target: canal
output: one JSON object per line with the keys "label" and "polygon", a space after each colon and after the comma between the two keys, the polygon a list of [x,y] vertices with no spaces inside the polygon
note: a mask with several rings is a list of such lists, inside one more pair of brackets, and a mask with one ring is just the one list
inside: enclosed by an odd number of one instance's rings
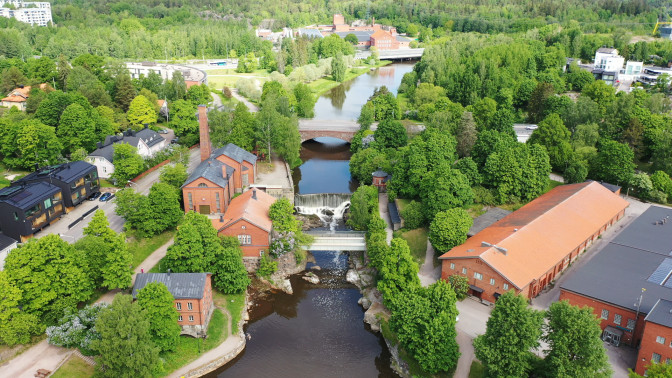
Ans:
{"label": "canal", "polygon": [[[321,279],[320,285],[313,285],[296,276],[290,278],[295,294],[274,293],[257,299],[250,311],[250,321],[245,330],[249,337],[245,350],[234,360],[208,376],[215,377],[396,377],[390,366],[390,354],[380,334],[371,332],[363,321],[364,311],[357,302],[361,295],[356,287],[344,280],[348,267],[347,254],[339,251],[312,251],[317,264],[322,269],[315,272]],[[351,178],[349,170],[350,144],[335,138],[318,138],[304,142],[301,152],[302,165],[294,171],[295,192],[301,194],[334,193],[352,193],[359,184]],[[357,119],[361,108],[376,88],[384,85],[395,94],[403,75],[412,70],[413,64],[396,63],[368,73],[335,88],[320,97],[315,108],[315,119],[330,120]]]}

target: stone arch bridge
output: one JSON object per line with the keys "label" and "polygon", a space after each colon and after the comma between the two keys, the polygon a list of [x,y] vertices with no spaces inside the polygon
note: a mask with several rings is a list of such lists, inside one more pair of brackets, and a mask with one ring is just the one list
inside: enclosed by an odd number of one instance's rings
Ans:
{"label": "stone arch bridge", "polygon": [[302,119],[299,122],[299,131],[301,136],[302,142],[319,137],[331,137],[341,139],[350,143],[354,135],[360,128],[359,124],[355,121],[347,120],[324,120]]}

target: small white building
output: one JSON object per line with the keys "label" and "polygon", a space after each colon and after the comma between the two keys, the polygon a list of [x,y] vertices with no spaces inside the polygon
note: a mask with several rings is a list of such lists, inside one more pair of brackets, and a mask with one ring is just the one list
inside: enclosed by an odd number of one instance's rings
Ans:
{"label": "small white building", "polygon": [[[22,0],[0,0],[0,16],[8,18],[14,18],[21,22],[28,23],[32,25],[46,26],[52,22],[51,4],[48,2],[25,2]],[[10,5],[13,9],[9,8]]]}
{"label": "small white building", "polygon": [[599,48],[596,52],[595,56],[594,65],[594,69],[598,69],[603,70],[609,72],[620,72],[624,65],[625,60],[622,56],[618,55],[618,50],[613,48]]}
{"label": "small white building", "polygon": [[157,152],[165,148],[167,144],[165,138],[156,132],[146,127],[136,133],[132,130],[128,130],[121,135],[106,136],[104,143],[98,142],[98,148],[87,156],[86,161],[96,166],[98,170],[98,176],[102,178],[109,178],[114,172],[113,156],[115,144],[126,143],[136,147],[138,154],[144,158],[153,156]]}
{"label": "small white building", "polygon": [[0,233],[0,271],[4,270],[4,262],[6,258],[10,251],[16,248],[18,243],[17,240]]}

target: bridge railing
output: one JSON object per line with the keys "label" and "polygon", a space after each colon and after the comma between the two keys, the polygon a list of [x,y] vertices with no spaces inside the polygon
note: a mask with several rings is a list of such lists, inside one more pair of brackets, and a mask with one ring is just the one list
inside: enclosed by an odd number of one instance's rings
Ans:
{"label": "bridge railing", "polygon": [[303,233],[309,235],[316,237],[345,237],[343,238],[352,237],[365,237],[366,233],[359,231],[338,231],[316,230],[310,230]]}

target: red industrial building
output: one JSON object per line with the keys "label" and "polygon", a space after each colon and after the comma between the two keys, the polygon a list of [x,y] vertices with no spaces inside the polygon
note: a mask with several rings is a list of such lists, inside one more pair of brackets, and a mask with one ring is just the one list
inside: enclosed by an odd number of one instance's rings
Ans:
{"label": "red industrial building", "polygon": [[452,275],[467,276],[470,286],[470,294],[486,301],[493,302],[504,292],[512,290],[528,298],[535,297],[564,270],[595,240],[609,227],[623,217],[628,202],[595,181],[557,187],[477,233],[463,244],[452,249],[442,255],[442,278],[447,279]]}

